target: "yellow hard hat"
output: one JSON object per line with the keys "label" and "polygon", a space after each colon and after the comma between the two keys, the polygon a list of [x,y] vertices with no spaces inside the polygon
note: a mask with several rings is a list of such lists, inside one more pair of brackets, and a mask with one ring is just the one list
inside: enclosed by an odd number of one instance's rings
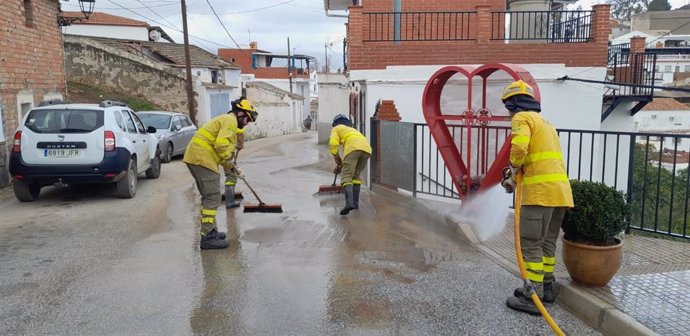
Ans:
{"label": "yellow hard hat", "polygon": [[522,80],[518,80],[508,85],[504,88],[501,100],[504,101],[511,97],[516,95],[523,94],[531,97],[535,100],[534,92],[531,86]]}
{"label": "yellow hard hat", "polygon": [[254,106],[249,100],[240,98],[234,102],[233,101],[234,107],[234,108],[247,112],[247,114],[252,122],[255,122],[258,115]]}

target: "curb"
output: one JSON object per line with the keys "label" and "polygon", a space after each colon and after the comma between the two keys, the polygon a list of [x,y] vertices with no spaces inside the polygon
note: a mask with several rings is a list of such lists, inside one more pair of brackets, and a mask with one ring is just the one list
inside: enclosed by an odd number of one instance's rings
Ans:
{"label": "curb", "polygon": [[[587,292],[585,287],[570,281],[559,280],[557,283],[558,297],[557,303],[565,308],[591,327],[606,335],[619,336],[650,336],[658,334],[614,306]],[[520,273],[517,264],[513,261],[507,260],[481,243],[469,225],[455,221],[452,217],[439,213],[423,200],[413,198],[411,195],[405,195],[395,190],[372,183],[371,191],[380,195],[403,201],[413,200],[427,211],[429,215],[437,218],[439,223],[457,234],[459,238],[469,243],[484,255],[491,259],[500,266],[519,277]]]}

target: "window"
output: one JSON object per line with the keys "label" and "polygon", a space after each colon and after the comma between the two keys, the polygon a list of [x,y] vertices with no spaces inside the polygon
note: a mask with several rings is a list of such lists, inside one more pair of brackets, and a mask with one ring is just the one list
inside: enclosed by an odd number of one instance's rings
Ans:
{"label": "window", "polygon": [[664,72],[667,73],[671,73],[672,71],[672,66],[670,65],[666,65],[664,68]]}
{"label": "window", "polygon": [[125,123],[123,118],[119,111],[115,111],[114,114],[116,122],[116,123],[121,130],[126,132],[127,131]]}
{"label": "window", "polygon": [[684,68],[684,72],[690,72],[690,65],[685,65]]}
{"label": "window", "polygon": [[191,121],[188,117],[185,116],[180,118],[182,118],[182,123],[184,127],[191,127],[193,125]]}
{"label": "window", "polygon": [[653,120],[657,119],[657,115],[656,114],[652,114],[651,117],[652,121]]}
{"label": "window", "polygon": [[103,111],[99,110],[80,110],[62,109],[60,110],[34,110],[30,112],[24,124],[27,128],[36,133],[45,133],[49,134],[62,133],[89,133],[103,126],[104,124]]}
{"label": "window", "polygon": [[139,133],[144,134],[146,134],[146,127],[144,127],[144,125],[140,120],[136,114],[132,112],[130,112],[132,116]]}
{"label": "window", "polygon": [[211,82],[215,84],[219,83],[218,82],[218,71],[214,70],[212,70],[211,73]]}
{"label": "window", "polygon": [[670,116],[669,119],[670,122],[673,122],[675,118],[674,116]]}
{"label": "window", "polygon": [[127,111],[122,111],[124,119],[125,119],[125,123],[127,127],[127,131],[130,133],[137,133],[135,125],[130,115]]}
{"label": "window", "polygon": [[178,130],[182,129],[183,126],[181,120],[179,116],[175,116],[173,119],[173,130]]}
{"label": "window", "polygon": [[680,71],[680,67],[678,64],[675,68],[675,73],[679,73]]}
{"label": "window", "polygon": [[33,9],[32,0],[23,0],[24,9],[25,25],[26,27],[33,28],[34,24],[34,20]]}
{"label": "window", "polygon": [[198,71],[196,72],[198,77],[202,76],[201,75],[201,71]]}

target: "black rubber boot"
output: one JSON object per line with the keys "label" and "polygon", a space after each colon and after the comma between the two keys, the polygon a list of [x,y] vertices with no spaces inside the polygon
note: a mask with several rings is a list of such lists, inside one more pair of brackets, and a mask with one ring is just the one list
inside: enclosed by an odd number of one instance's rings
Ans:
{"label": "black rubber boot", "polygon": [[357,184],[353,185],[353,209],[359,209],[358,203],[359,205],[359,200],[361,185]]}
{"label": "black rubber boot", "polygon": [[[555,302],[556,297],[554,287],[554,282],[545,282],[543,285],[543,295],[542,302],[547,303],[551,303]],[[515,297],[523,297],[528,298],[524,293],[524,288],[520,287],[515,289],[514,294]]]}
{"label": "black rubber boot", "polygon": [[527,313],[531,315],[535,315],[536,316],[541,315],[538,309],[532,300],[524,297],[523,295],[519,297],[509,297],[506,302],[506,305],[510,308],[514,310]]}
{"label": "black rubber boot", "polygon": [[226,209],[227,209],[239,207],[241,202],[239,200],[235,200],[235,195],[234,190],[235,192],[235,186],[227,186],[225,187],[225,191]]}
{"label": "black rubber boot", "polygon": [[354,194],[353,185],[348,185],[344,187],[346,204],[345,206],[340,212],[341,215],[348,215],[351,210],[354,209]]}
{"label": "black rubber boot", "polygon": [[226,234],[224,232],[220,232],[215,229],[214,229],[206,235],[209,237],[214,238],[214,237],[222,240],[226,238]]}
{"label": "black rubber boot", "polygon": [[200,249],[202,250],[215,249],[223,249],[228,247],[229,243],[227,240],[218,238],[218,236],[214,236],[212,237],[208,235],[201,237],[200,244]]}

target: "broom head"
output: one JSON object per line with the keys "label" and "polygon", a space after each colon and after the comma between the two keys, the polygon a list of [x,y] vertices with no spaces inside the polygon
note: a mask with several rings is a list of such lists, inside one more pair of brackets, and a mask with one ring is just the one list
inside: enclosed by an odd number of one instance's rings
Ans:
{"label": "broom head", "polygon": [[244,213],[281,213],[283,212],[281,204],[274,204],[260,203],[258,204],[248,204],[244,205]]}
{"label": "broom head", "polygon": [[317,194],[331,194],[344,193],[344,187],[339,185],[320,185]]}

